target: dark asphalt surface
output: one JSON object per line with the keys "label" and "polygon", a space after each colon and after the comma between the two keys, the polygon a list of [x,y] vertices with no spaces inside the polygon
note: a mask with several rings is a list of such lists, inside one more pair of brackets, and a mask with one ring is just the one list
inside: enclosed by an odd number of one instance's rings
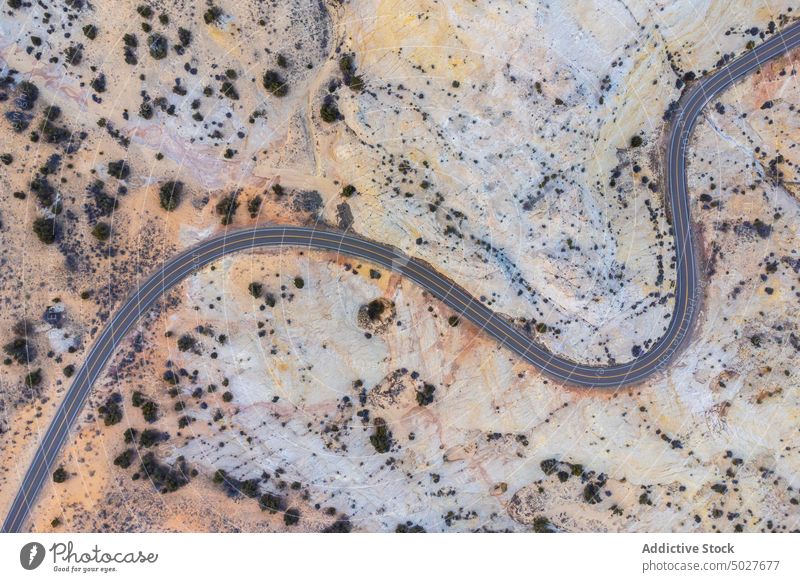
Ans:
{"label": "dark asphalt surface", "polygon": [[233,232],[207,241],[173,258],[136,290],[103,330],[74,379],[41,442],[3,525],[2,532],[20,532],[40,491],[50,475],[58,455],[87,399],[93,384],[129,330],[171,288],[195,271],[230,253],[266,247],[291,247],[321,249],[363,259],[397,272],[430,292],[463,318],[470,321],[517,355],[557,381],[587,388],[612,389],[639,382],[664,368],[686,341],[694,323],[700,302],[700,294],[696,251],[693,243],[686,178],[686,150],[689,138],[703,109],[712,98],[763,63],[800,45],[800,23],[795,23],[716,72],[699,80],[683,95],[673,116],[665,162],[667,195],[672,213],[677,265],[674,311],[667,331],[647,353],[629,362],[602,367],[579,364],[551,353],[520,330],[425,263],[406,256],[394,248],[349,234],[307,227],[260,227]]}

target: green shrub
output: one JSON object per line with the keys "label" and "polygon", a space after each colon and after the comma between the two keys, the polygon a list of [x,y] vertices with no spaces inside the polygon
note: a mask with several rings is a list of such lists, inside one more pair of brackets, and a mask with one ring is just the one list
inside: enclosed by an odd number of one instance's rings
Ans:
{"label": "green shrub", "polygon": [[103,73],[99,73],[90,83],[90,86],[98,93],[105,93],[107,85],[105,76]]}
{"label": "green shrub", "polygon": [[271,493],[264,493],[259,499],[259,506],[262,511],[269,511],[272,515],[282,510],[283,504],[282,498]]}
{"label": "green shrub", "polygon": [[184,47],[188,47],[192,41],[192,35],[191,31],[182,27],[178,27],[178,36],[180,44]]}
{"label": "green shrub", "polygon": [[422,388],[416,392],[416,400],[419,406],[426,406],[432,403],[434,399],[434,395],[436,388],[432,384],[425,383]]}
{"label": "green shrub", "polygon": [[123,436],[125,444],[130,444],[135,441],[138,435],[138,430],[134,428],[129,428],[124,431]]}
{"label": "green shrub", "polygon": [[220,90],[222,94],[232,100],[239,100],[239,95],[234,85],[231,81],[224,81],[221,86]]}
{"label": "green shrub", "polygon": [[296,508],[289,508],[284,514],[284,523],[288,526],[293,526],[300,522],[300,511]]}
{"label": "green shrub", "polygon": [[167,211],[173,211],[180,205],[183,188],[183,183],[179,181],[169,181],[162,185],[159,191],[159,196],[161,207]]}
{"label": "green shrub", "polygon": [[96,38],[98,30],[96,26],[92,24],[86,24],[82,29],[82,31],[86,37],[90,40],[94,40]]}
{"label": "green shrub", "polygon": [[166,57],[168,52],[168,42],[166,38],[158,33],[154,33],[148,37],[148,46],[150,54],[155,60],[160,60]]}
{"label": "green shrub", "polygon": [[147,448],[151,447],[163,441],[168,440],[169,436],[168,434],[156,429],[145,429],[142,433],[139,440],[140,445]]}
{"label": "green shrub", "polygon": [[92,230],[92,235],[100,241],[104,241],[108,240],[111,234],[111,229],[110,225],[104,222],[98,222]]}
{"label": "green shrub", "polygon": [[215,6],[211,6],[203,15],[204,21],[207,24],[216,24],[222,16],[223,12],[220,8]]}
{"label": "green shrub", "polygon": [[341,115],[335,100],[331,95],[326,95],[321,106],[320,111],[321,119],[327,123],[333,123],[339,120]]}
{"label": "green shrub", "polygon": [[147,400],[141,405],[141,409],[144,420],[150,423],[154,423],[157,419],[158,411],[158,406],[155,402],[151,400]]}
{"label": "green shrub", "polygon": [[128,163],[124,160],[119,160],[115,161],[109,162],[108,167],[108,174],[120,180],[124,180],[128,178],[130,174],[130,167]]}
{"label": "green shrub", "polygon": [[25,111],[30,111],[36,103],[36,101],[39,97],[39,88],[29,81],[22,81],[17,87],[19,90],[20,95],[15,101],[16,106]]}
{"label": "green shrub", "polygon": [[288,85],[286,81],[279,72],[270,69],[265,72],[263,76],[262,81],[264,88],[275,96],[282,97],[288,94]]}
{"label": "green shrub", "polygon": [[36,359],[36,351],[33,345],[31,345],[25,337],[18,337],[4,345],[4,352],[19,364],[28,364]]}
{"label": "green shrub", "polygon": [[33,231],[41,242],[45,244],[51,244],[55,242],[58,234],[58,230],[56,222],[54,218],[39,217],[33,221]]}
{"label": "green shrub", "polygon": [[43,379],[42,373],[40,368],[27,374],[25,378],[25,384],[29,387],[34,387],[40,385]]}
{"label": "green shrub", "polygon": [[63,483],[69,478],[69,474],[67,472],[63,467],[59,467],[54,471],[53,476],[53,481],[56,483]]}
{"label": "green shrub", "polygon": [[216,211],[219,216],[221,216],[221,224],[228,225],[233,222],[234,217],[239,205],[237,198],[237,194],[233,193],[219,200],[216,206]]}
{"label": "green shrub", "polygon": [[132,449],[127,449],[119,454],[113,461],[114,465],[121,467],[123,469],[129,468],[133,461],[135,457],[135,451]]}
{"label": "green shrub", "polygon": [[144,18],[148,19],[152,17],[153,11],[151,7],[146,5],[139,5],[136,10],[138,14]]}
{"label": "green shrub", "polygon": [[119,423],[123,417],[123,411],[120,405],[122,398],[119,393],[114,393],[109,396],[104,404],[98,408],[98,413],[103,417],[105,426],[112,426]]}
{"label": "green shrub", "polygon": [[183,334],[177,341],[177,345],[178,349],[182,352],[186,352],[192,350],[196,347],[197,342],[195,338],[189,334]]}
{"label": "green shrub", "polygon": [[374,422],[374,431],[370,438],[370,442],[378,453],[386,453],[390,451],[392,444],[392,435],[388,428],[384,419],[380,418],[376,418]]}

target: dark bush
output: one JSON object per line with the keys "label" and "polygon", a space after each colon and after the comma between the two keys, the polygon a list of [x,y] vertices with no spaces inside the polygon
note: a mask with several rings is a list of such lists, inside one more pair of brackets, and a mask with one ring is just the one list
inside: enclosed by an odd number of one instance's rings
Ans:
{"label": "dark bush", "polygon": [[89,192],[93,195],[95,204],[99,213],[103,216],[111,216],[118,206],[117,199],[107,194],[104,189],[105,184],[101,181],[97,180],[88,188]]}
{"label": "dark bush", "polygon": [[380,418],[376,418],[374,422],[374,431],[370,438],[370,442],[378,453],[387,453],[391,449],[392,443],[392,435],[388,428],[384,419]]}
{"label": "dark bush", "polygon": [[42,373],[40,368],[39,368],[25,375],[25,383],[27,386],[32,388],[41,384],[43,378]]}
{"label": "dark bush", "polygon": [[36,351],[33,345],[31,345],[25,337],[18,337],[5,345],[4,348],[5,353],[12,358],[19,364],[28,364],[35,360],[36,356]]}
{"label": "dark bush", "polygon": [[643,141],[642,137],[638,135],[634,135],[630,140],[630,145],[635,148],[641,146],[643,142]]}
{"label": "dark bush", "polygon": [[264,88],[277,97],[282,97],[288,94],[288,85],[286,81],[280,73],[274,70],[267,70],[263,76],[262,81]]}
{"label": "dark bush", "polygon": [[304,287],[305,283],[303,278],[298,276],[296,276],[293,281],[294,285],[297,289],[301,289]]}
{"label": "dark bush", "polygon": [[220,90],[222,94],[232,100],[239,100],[239,95],[233,83],[229,81],[224,81],[221,86]]}
{"label": "dark bush", "polygon": [[335,100],[331,95],[326,95],[320,109],[321,119],[327,123],[333,123],[337,121],[341,118],[341,115]]}
{"label": "dark bush", "polygon": [[179,181],[169,181],[162,185],[159,191],[159,197],[161,206],[164,210],[171,211],[175,210],[180,205],[183,188],[183,183]]}
{"label": "dark bush", "polygon": [[558,469],[559,461],[556,459],[551,458],[541,461],[540,466],[545,475],[551,475],[555,473]]}
{"label": "dark bush", "polygon": [[92,234],[96,239],[100,241],[104,241],[108,240],[111,234],[111,228],[109,224],[104,222],[98,222],[92,230]]}
{"label": "dark bush", "polygon": [[144,18],[148,19],[152,17],[153,11],[151,7],[146,5],[139,5],[136,10],[138,14]]}
{"label": "dark bush", "polygon": [[157,419],[158,411],[158,406],[155,402],[151,400],[147,400],[141,405],[141,409],[144,420],[150,423],[154,423]]}
{"label": "dark bush", "polygon": [[263,284],[256,282],[251,282],[248,286],[248,291],[254,298],[258,298],[262,295],[263,291]]}
{"label": "dark bush", "polygon": [[82,62],[83,52],[83,46],[80,44],[73,44],[66,48],[64,52],[65,54],[65,62],[72,66],[78,66]]}
{"label": "dark bush", "polygon": [[158,33],[154,33],[148,37],[148,46],[150,54],[155,60],[160,60],[166,57],[168,52],[168,42],[166,38]]}
{"label": "dark bush", "polygon": [[82,29],[82,31],[86,37],[90,40],[94,40],[96,38],[98,30],[96,26],[92,24],[86,24]]}
{"label": "dark bush", "polygon": [[192,41],[192,34],[190,30],[180,27],[178,29],[178,36],[180,44],[184,47],[188,47]]}
{"label": "dark bush", "polygon": [[273,514],[283,510],[283,501],[281,497],[270,493],[264,493],[259,499],[259,506],[262,511],[268,511]]}
{"label": "dark bush", "polygon": [[111,426],[120,422],[123,417],[123,411],[121,406],[122,396],[118,393],[113,393],[107,398],[105,403],[98,408],[98,412],[103,419],[105,426]]}
{"label": "dark bush", "polygon": [[220,8],[215,6],[211,6],[203,15],[204,21],[207,24],[217,23],[222,16],[223,12]]}
{"label": "dark bush", "polygon": [[183,457],[179,457],[176,463],[172,466],[161,463],[152,452],[148,452],[142,458],[141,470],[161,493],[167,493],[176,491],[190,482],[189,469]]}
{"label": "dark bush", "polygon": [[51,244],[55,242],[58,234],[58,230],[56,222],[54,218],[39,217],[33,221],[33,230],[41,242],[45,244]]}
{"label": "dark bush", "polygon": [[115,161],[109,162],[108,167],[108,174],[120,180],[124,180],[128,178],[130,174],[130,167],[128,163],[124,160],[119,160]]}
{"label": "dark bush", "polygon": [[364,82],[362,77],[356,74],[356,67],[354,57],[352,54],[344,54],[339,61],[339,68],[343,75],[343,81],[352,91],[362,91],[364,88]]}
{"label": "dark bush", "polygon": [[98,93],[104,93],[107,87],[106,78],[104,74],[100,73],[91,81],[90,86]]}
{"label": "dark bush", "polygon": [[380,299],[375,299],[370,302],[367,306],[367,315],[371,321],[377,321],[384,312],[386,307],[385,302]]}
{"label": "dark bush", "polygon": [[237,194],[233,193],[219,200],[216,206],[216,212],[221,218],[221,223],[224,225],[228,225],[233,222],[234,217],[239,205],[237,198]]}
{"label": "dark bush", "polygon": [[10,124],[13,131],[17,133],[20,133],[24,131],[29,127],[32,116],[21,111],[9,111],[5,113],[5,117]]}
{"label": "dark bush", "polygon": [[248,207],[247,205],[248,212],[251,218],[256,218],[261,209],[262,201],[262,196],[256,195],[248,201]]}
{"label": "dark bush", "polygon": [[69,475],[63,467],[59,467],[54,471],[53,476],[53,481],[56,483],[62,483],[66,481],[69,477]]}
{"label": "dark bush", "polygon": [[197,342],[195,338],[189,334],[183,334],[177,341],[177,346],[180,351],[185,352],[192,350],[196,347]]}
{"label": "dark bush", "polygon": [[23,81],[18,84],[19,95],[15,100],[15,104],[19,109],[27,111],[33,109],[34,106],[39,96],[39,91],[36,85],[29,81]]}
{"label": "dark bush", "polygon": [[137,429],[133,428],[129,428],[124,431],[123,436],[125,444],[130,444],[135,441],[138,435]]}
{"label": "dark bush", "polygon": [[320,531],[323,533],[352,533],[352,524],[349,519],[345,516],[340,516],[334,523]]}
{"label": "dark bush", "polygon": [[341,196],[345,197],[346,198],[352,197],[353,195],[357,193],[355,186],[351,185],[345,185],[341,192]]}
{"label": "dark bush", "polygon": [[140,104],[139,111],[139,115],[143,118],[148,120],[152,118],[154,112],[151,102],[144,102]]}
{"label": "dark bush", "polygon": [[396,526],[395,533],[426,533],[425,528],[419,525],[414,524],[410,522],[401,523]]}
{"label": "dark bush", "polygon": [[600,487],[598,483],[590,482],[585,485],[583,492],[583,497],[584,501],[590,504],[596,504],[602,501]]}
{"label": "dark bush", "polygon": [[419,406],[426,406],[432,403],[434,399],[434,395],[436,388],[432,384],[425,383],[422,388],[416,392],[416,400]]}
{"label": "dark bush", "polygon": [[132,449],[127,449],[119,454],[113,461],[114,465],[118,466],[124,469],[129,468],[133,461],[135,457],[135,451]]}
{"label": "dark bush", "polygon": [[293,526],[300,522],[300,511],[296,508],[289,508],[284,514],[284,523],[288,526]]}
{"label": "dark bush", "polygon": [[151,447],[169,439],[169,435],[166,433],[156,429],[145,429],[141,434],[139,441],[140,445],[147,448]]}

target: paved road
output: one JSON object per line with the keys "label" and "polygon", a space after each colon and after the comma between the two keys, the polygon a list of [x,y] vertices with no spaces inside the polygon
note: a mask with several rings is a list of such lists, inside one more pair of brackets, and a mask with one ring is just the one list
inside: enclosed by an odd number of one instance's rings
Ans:
{"label": "paved road", "polygon": [[693,244],[686,179],[686,150],[689,137],[705,105],[715,96],[764,62],[800,45],[800,22],[785,29],[751,51],[693,85],[683,96],[673,118],[665,162],[667,194],[673,219],[677,267],[674,310],[667,332],[648,352],[630,362],[601,367],[578,364],[551,353],[520,330],[425,263],[409,257],[389,246],[340,232],[304,227],[259,227],[239,231],[209,240],[173,258],[136,290],[111,320],[91,349],[83,366],[76,375],[41,442],[3,525],[3,532],[17,532],[21,530],[42,487],[49,478],[58,455],[87,399],[93,384],[127,333],[163,294],[195,271],[230,253],[266,247],[293,247],[321,249],[363,259],[395,271],[429,291],[462,317],[469,320],[510,350],[557,381],[584,387],[612,389],[639,382],[666,366],[687,339],[695,320],[700,298],[696,251]]}

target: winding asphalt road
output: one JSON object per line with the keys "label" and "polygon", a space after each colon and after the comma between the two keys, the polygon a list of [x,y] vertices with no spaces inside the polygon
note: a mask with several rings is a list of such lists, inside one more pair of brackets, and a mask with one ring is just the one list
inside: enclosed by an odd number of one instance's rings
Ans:
{"label": "winding asphalt road", "polygon": [[519,329],[424,262],[412,258],[389,246],[344,233],[307,227],[258,227],[239,231],[209,240],[173,258],[136,290],[111,320],[92,347],[82,367],[76,375],[41,442],[2,527],[3,532],[20,532],[40,491],[50,474],[58,455],[87,399],[93,384],[129,330],[167,291],[194,272],[230,253],[266,247],[295,247],[327,250],[362,259],[392,270],[423,287],[457,313],[483,330],[507,348],[557,381],[582,387],[612,389],[639,382],[666,366],[685,342],[694,323],[699,306],[700,294],[696,251],[693,244],[686,176],[686,151],[689,137],[703,109],[713,97],[765,62],[800,45],[800,22],[788,27],[751,51],[697,82],[685,92],[673,117],[664,167],[666,188],[671,211],[676,250],[675,308],[667,331],[648,352],[630,362],[600,367],[579,364],[551,353]]}

